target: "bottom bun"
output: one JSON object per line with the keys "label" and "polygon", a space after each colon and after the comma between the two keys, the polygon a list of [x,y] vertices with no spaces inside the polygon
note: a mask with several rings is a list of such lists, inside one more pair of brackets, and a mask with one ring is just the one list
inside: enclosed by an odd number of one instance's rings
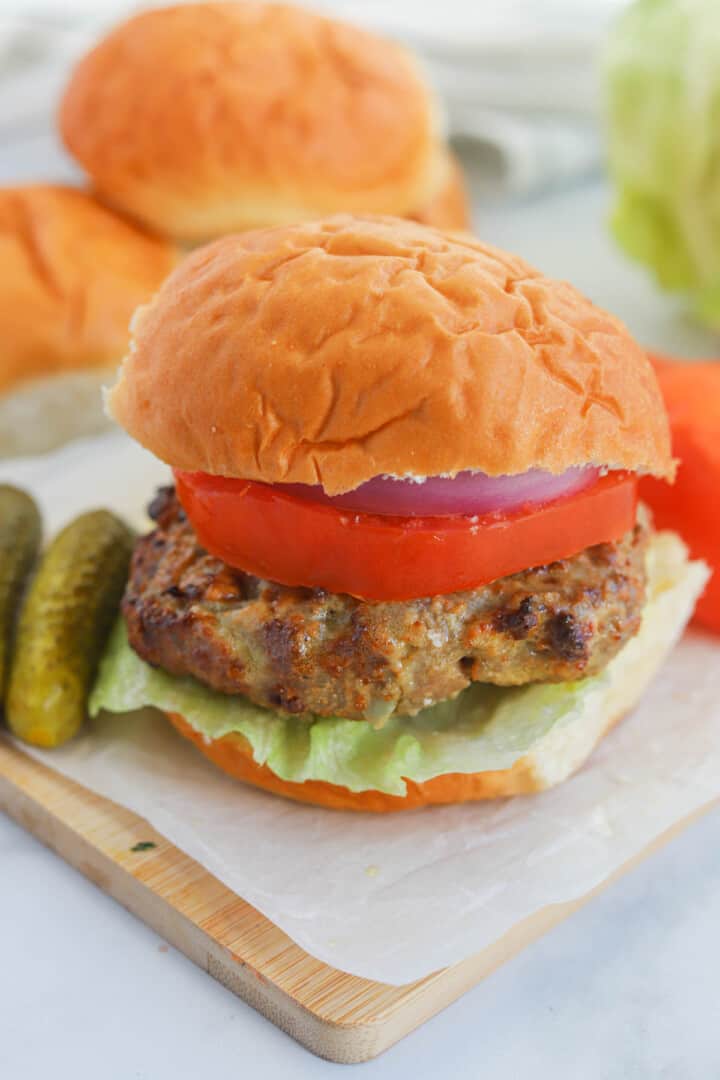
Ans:
{"label": "bottom bun", "polygon": [[49,375],[22,383],[0,398],[0,457],[14,457],[47,452],[74,438],[98,433],[112,426],[103,410],[101,388],[114,381],[117,372],[114,367]]}
{"label": "bottom bun", "polygon": [[[198,747],[216,766],[235,778],[284,797],[333,809],[363,811],[381,813],[412,809],[435,805],[451,804],[535,793],[554,784],[564,777],[553,780],[544,775],[541,762],[535,760],[534,753],[518,760],[510,769],[469,774],[453,773],[435,777],[422,783],[406,780],[407,794],[403,797],[372,790],[353,792],[347,788],[320,781],[293,782],[282,780],[266,766],[255,762],[249,744],[241,735],[232,734],[211,741],[195,730],[177,713],[165,713],[175,728]],[[620,718],[619,714],[608,722],[595,740],[600,739]]]}
{"label": "bottom bun", "polygon": [[193,728],[180,714],[166,711],[166,715],[181,734],[191,740],[209,759],[231,776],[285,797],[336,809],[385,812],[535,793],[561,783],[582,766],[602,737],[635,706],[685,627],[708,577],[707,567],[701,562],[688,563],[686,547],[674,533],[666,532],[654,535],[648,549],[648,595],[641,629],[611,662],[591,693],[584,696],[582,708],[571,721],[554,726],[509,768],[498,771],[444,774],[419,782],[406,779],[406,795],[398,796],[374,790],[354,791],[325,781],[309,780],[301,783],[284,780],[254,759],[250,745],[240,733],[231,733],[213,741]]}
{"label": "bottom bun", "polygon": [[447,176],[437,192],[422,208],[406,215],[410,219],[442,230],[463,231],[470,230],[472,226],[470,208],[463,170],[456,157],[448,150],[447,159]]}

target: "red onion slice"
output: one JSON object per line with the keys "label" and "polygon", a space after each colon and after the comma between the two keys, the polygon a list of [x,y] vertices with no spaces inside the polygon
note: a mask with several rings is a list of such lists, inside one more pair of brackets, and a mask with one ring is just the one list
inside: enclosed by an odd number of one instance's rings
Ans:
{"label": "red onion slice", "polygon": [[481,472],[464,471],[451,478],[431,477],[422,482],[388,477],[376,477],[353,490],[334,497],[327,496],[320,485],[280,484],[272,485],[297,497],[351,511],[383,515],[408,516],[439,516],[487,514],[494,512],[506,512],[547,503],[582,490],[594,483],[600,474],[598,469],[587,466],[571,468],[559,475],[536,469],[510,476],[489,476]]}

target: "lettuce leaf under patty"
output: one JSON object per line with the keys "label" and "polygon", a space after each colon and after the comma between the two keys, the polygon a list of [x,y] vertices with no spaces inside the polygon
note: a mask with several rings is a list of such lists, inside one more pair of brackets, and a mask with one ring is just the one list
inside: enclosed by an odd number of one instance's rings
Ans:
{"label": "lettuce leaf under patty", "polygon": [[[684,547],[672,533],[654,537],[648,555],[648,598],[640,633],[626,645],[601,674],[575,683],[529,685],[510,689],[475,683],[454,699],[427,708],[414,717],[394,717],[379,730],[367,722],[330,718],[301,719],[284,716],[256,705],[243,697],[220,694],[190,677],[178,678],[146,664],[130,648],[122,620],[116,624],[91,697],[90,711],[130,712],[148,706],[181,714],[191,726],[211,740],[236,732],[248,739],[256,762],[267,765],[279,778],[298,783],[313,779],[341,785],[354,792],[374,790],[394,795],[406,794],[405,778],[421,783],[444,773],[469,773],[508,769],[551,734],[596,715],[614,716],[619,689],[628,672],[641,666],[654,667],[681,630],[707,573],[699,564],[688,564]],[[685,579],[692,578],[689,595]]]}

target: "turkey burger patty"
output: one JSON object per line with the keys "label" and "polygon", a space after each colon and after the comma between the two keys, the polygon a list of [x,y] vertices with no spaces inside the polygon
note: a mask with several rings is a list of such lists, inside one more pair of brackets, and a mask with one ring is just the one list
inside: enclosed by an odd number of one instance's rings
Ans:
{"label": "turkey burger patty", "polygon": [[393,714],[409,714],[456,695],[474,680],[508,686],[538,681],[569,682],[599,672],[638,629],[644,599],[647,528],[640,524],[618,541],[596,545],[572,557],[506,577],[478,589],[418,600],[373,603],[317,589],[287,587],[232,569],[200,546],[172,488],[162,489],[149,508],[158,527],[137,543],[123,608],[131,646],[143,659],[176,675],[190,675],[226,694],[242,694],[268,709],[381,722]]}

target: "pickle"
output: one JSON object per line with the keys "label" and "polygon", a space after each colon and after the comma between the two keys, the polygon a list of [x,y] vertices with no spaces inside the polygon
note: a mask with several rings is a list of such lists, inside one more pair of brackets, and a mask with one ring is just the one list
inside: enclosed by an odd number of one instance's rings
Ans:
{"label": "pickle", "polygon": [[109,632],[116,616],[127,576],[133,541],[132,530],[106,510],[88,512],[69,524],[52,542],[43,557],[20,611],[6,703],[6,722],[15,735],[33,745],[47,748],[59,746],[77,733],[85,720],[87,697]]}
{"label": "pickle", "polygon": [[36,560],[41,540],[42,526],[40,515],[33,499],[23,491],[7,485],[0,485],[0,709],[3,703],[9,672],[16,613],[19,605],[24,585]]}

